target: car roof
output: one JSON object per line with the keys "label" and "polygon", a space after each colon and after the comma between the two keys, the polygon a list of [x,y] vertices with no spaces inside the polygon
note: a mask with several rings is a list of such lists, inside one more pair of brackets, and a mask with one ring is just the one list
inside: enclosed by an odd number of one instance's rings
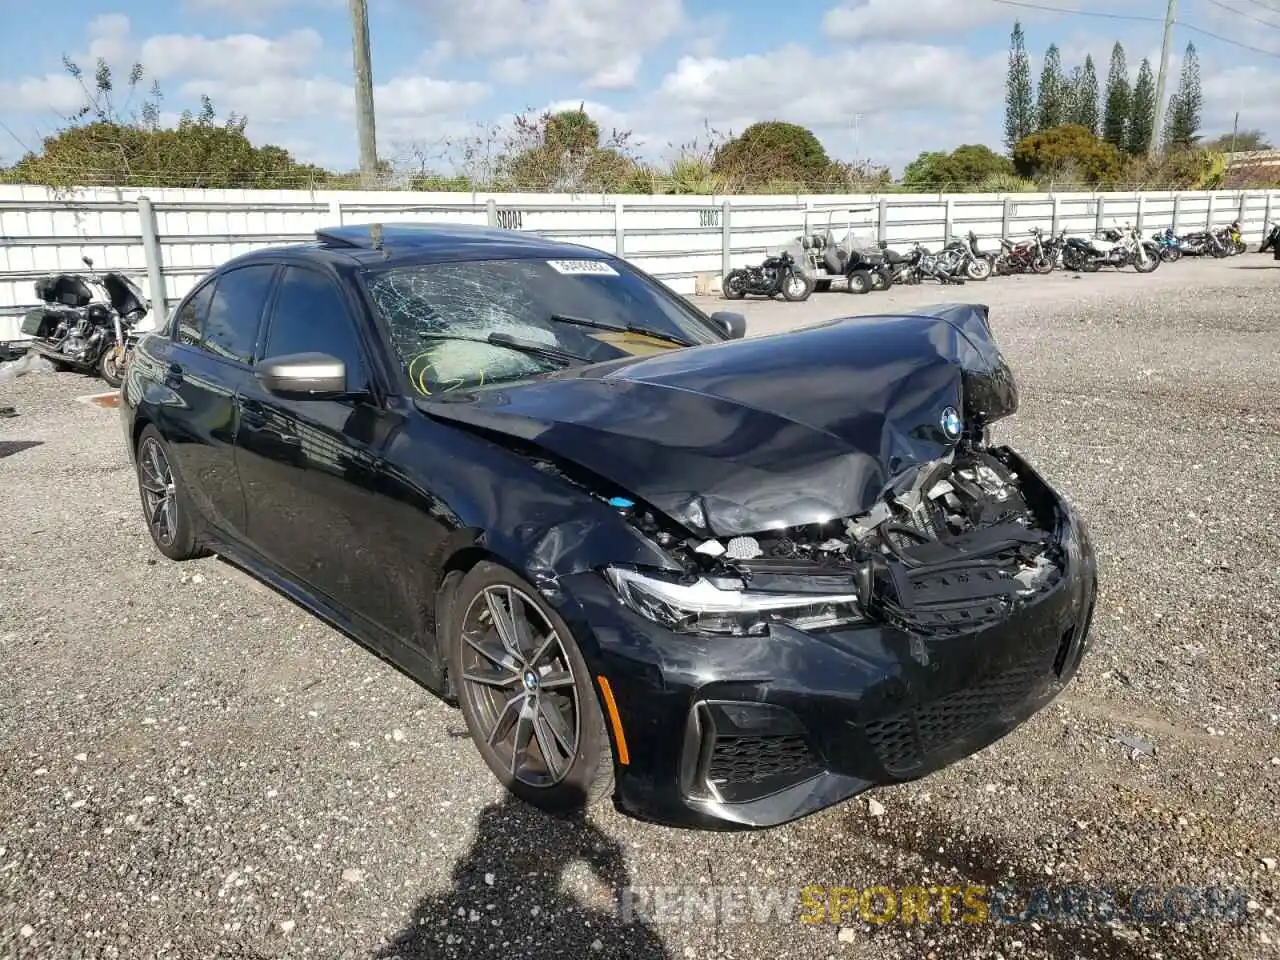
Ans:
{"label": "car roof", "polygon": [[614,259],[612,255],[597,249],[543,237],[535,233],[499,229],[476,225],[442,222],[397,222],[336,226],[317,230],[315,241],[259,249],[239,256],[223,264],[220,268],[246,265],[260,259],[303,259],[372,266],[386,266],[481,260],[529,258],[566,258],[600,260]]}

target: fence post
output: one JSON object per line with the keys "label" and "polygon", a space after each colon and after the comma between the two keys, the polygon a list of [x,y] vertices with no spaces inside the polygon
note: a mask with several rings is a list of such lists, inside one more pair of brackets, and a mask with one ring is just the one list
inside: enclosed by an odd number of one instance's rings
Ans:
{"label": "fence post", "polygon": [[1145,194],[1139,192],[1137,200],[1137,207],[1136,228],[1140,238],[1143,233],[1144,214],[1145,206]]}
{"label": "fence post", "polygon": [[887,197],[881,197],[878,202],[878,206],[877,241],[881,243],[887,243],[887,222],[888,218],[889,202]]}
{"label": "fence post", "polygon": [[625,209],[623,201],[619,200],[615,202],[614,212],[615,222],[615,240],[616,256],[621,259],[625,257],[625,234],[624,219]]}
{"label": "fence post", "polygon": [[1175,235],[1179,235],[1179,223],[1181,207],[1181,193],[1175,193],[1173,205],[1173,220],[1172,225]]}
{"label": "fence post", "polygon": [[1263,237],[1265,238],[1268,227],[1271,220],[1272,210],[1273,191],[1267,190],[1264,211]]}
{"label": "fence post", "polygon": [[1105,228],[1105,199],[1102,195],[1098,195],[1096,199],[1095,228],[1095,235],[1101,234]]}
{"label": "fence post", "polygon": [[1240,224],[1242,236],[1246,227],[1247,207],[1248,194],[1242,190],[1240,193],[1238,204],[1237,218]]}
{"label": "fence post", "polygon": [[1212,230],[1214,221],[1215,193],[1209,192],[1205,225],[1205,230]]}
{"label": "fence post", "polygon": [[486,201],[487,224],[491,228],[495,228],[498,226],[497,205],[495,199],[491,198]]}
{"label": "fence post", "polygon": [[342,205],[340,199],[331,199],[329,202],[329,215],[333,226],[343,226],[343,218]]}
{"label": "fence post", "polygon": [[150,293],[155,328],[162,328],[168,319],[168,301],[163,270],[164,268],[155,211],[150,198],[146,196],[140,196],[137,201]]}
{"label": "fence post", "polygon": [[[1002,236],[1007,237],[1011,236],[1011,225],[1013,206],[1013,202],[1006,197],[1003,201],[1002,214]],[[951,239],[947,237],[947,243]]]}
{"label": "fence post", "polygon": [[731,222],[731,201],[725,200],[722,204],[722,277],[728,274],[732,268],[732,245]]}
{"label": "fence post", "polygon": [[944,228],[943,245],[946,246],[951,242],[953,231],[954,207],[954,198],[947,198],[945,202],[944,221]]}
{"label": "fence post", "polygon": [[1051,215],[1051,234],[1054,236],[1058,235],[1060,222],[1060,197],[1055,193],[1051,195],[1052,210]]}

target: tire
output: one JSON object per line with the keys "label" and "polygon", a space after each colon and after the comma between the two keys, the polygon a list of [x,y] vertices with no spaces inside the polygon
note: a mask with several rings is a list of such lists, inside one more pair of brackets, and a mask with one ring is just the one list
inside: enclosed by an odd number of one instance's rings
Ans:
{"label": "tire", "polygon": [[876,291],[884,291],[889,289],[892,284],[892,277],[887,268],[878,268],[871,271],[872,289]]}
{"label": "tire", "polygon": [[112,388],[119,388],[122,382],[124,365],[123,361],[118,363],[115,358],[115,350],[114,346],[103,351],[96,366],[98,376]]}
{"label": "tire", "polygon": [[986,281],[991,275],[991,266],[989,262],[984,259],[975,259],[968,262],[966,268],[966,276],[970,279],[977,281]]}
{"label": "tire", "polygon": [[173,466],[170,447],[154,425],[147,425],[139,436],[134,458],[145,523],[156,547],[168,559],[179,562],[207,555],[200,542],[201,522],[179,475]]}
{"label": "tire", "polygon": [[1226,246],[1224,245],[1213,245],[1208,249],[1214,259],[1224,259],[1230,255]]}
{"label": "tire", "polygon": [[1052,272],[1053,268],[1053,263],[1048,257],[1040,256],[1031,262],[1031,269],[1035,274],[1042,275],[1046,275]]}
{"label": "tire", "polygon": [[814,291],[820,293],[825,293],[830,291],[831,287],[831,280],[828,279],[815,281]]}
{"label": "tire", "polygon": [[815,280],[798,272],[792,272],[782,281],[781,288],[782,296],[789,302],[802,302],[808,299],[814,290],[815,286]]}
{"label": "tire", "polygon": [[[494,563],[480,562],[460,581],[446,626],[449,661],[463,718],[479,753],[498,781],[515,797],[556,816],[572,816],[613,793],[613,756],[604,718],[589,669],[566,624],[529,584],[509,569]],[[502,638],[498,624],[505,619],[510,635]],[[523,749],[516,751],[517,741],[528,738]]]}
{"label": "tire", "polygon": [[1181,258],[1182,254],[1181,248],[1169,246],[1161,247],[1160,258],[1166,262],[1176,262]]}
{"label": "tire", "polygon": [[726,300],[741,300],[746,296],[745,285],[745,271],[738,269],[730,271],[724,278],[722,285],[722,293]]}
{"label": "tire", "polygon": [[854,270],[848,274],[847,292],[855,294],[867,294],[872,289],[873,283],[870,273],[865,270]]}
{"label": "tire", "polygon": [[1145,264],[1135,256],[1130,260],[1136,272],[1143,274],[1149,274],[1155,271],[1160,265],[1162,260],[1159,255],[1148,248],[1144,248],[1146,253],[1146,260]]}
{"label": "tire", "polygon": [[1243,254],[1247,252],[1247,245],[1242,239],[1235,241],[1235,252],[1238,254]]}

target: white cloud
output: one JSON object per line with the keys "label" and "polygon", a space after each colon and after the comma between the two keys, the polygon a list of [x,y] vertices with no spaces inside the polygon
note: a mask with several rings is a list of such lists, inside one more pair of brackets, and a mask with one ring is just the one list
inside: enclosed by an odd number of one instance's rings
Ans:
{"label": "white cloud", "polygon": [[681,0],[653,0],[639,9],[632,0],[489,0],[474,5],[453,0],[418,0],[418,5],[438,39],[434,55],[487,56],[518,55],[531,70],[572,73],[588,78],[589,85],[599,89],[621,89],[634,85],[643,56],[687,28],[690,22]]}
{"label": "white cloud", "polygon": [[246,79],[265,76],[286,76],[295,74],[311,64],[323,47],[322,36],[315,29],[303,28],[273,39],[253,34],[236,34],[215,38],[193,35],[161,35],[148,38],[141,46],[140,59],[151,76],[162,79],[178,75],[203,75]]}

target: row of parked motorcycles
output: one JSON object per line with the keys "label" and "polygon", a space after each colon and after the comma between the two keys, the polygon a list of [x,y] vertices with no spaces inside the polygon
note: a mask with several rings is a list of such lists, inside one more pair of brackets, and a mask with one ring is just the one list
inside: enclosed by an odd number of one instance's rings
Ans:
{"label": "row of parked motorcycles", "polygon": [[[860,294],[932,280],[942,284],[958,284],[1001,276],[1024,274],[1048,274],[1057,269],[1089,274],[1107,267],[1153,273],[1161,264],[1189,256],[1229,257],[1247,251],[1238,220],[1225,227],[1176,235],[1171,227],[1145,238],[1132,225],[1107,229],[1094,236],[1068,235],[1065,230],[1047,237],[1041,227],[1032,228],[1024,241],[1001,239],[999,250],[983,250],[974,231],[951,241],[936,253],[917,242],[905,253],[891,250],[883,240],[870,248],[849,240],[836,244],[830,234],[800,238],[801,258],[788,249],[766,258],[761,264],[732,270],[722,281],[726,299],[741,299],[746,296],[781,297],[792,302],[805,301],[813,292],[829,290],[834,280],[841,279],[847,292]],[[1259,251],[1280,250],[1280,221],[1269,225]]]}
{"label": "row of parked motorcycles", "polygon": [[151,309],[151,304],[131,278],[117,271],[95,272],[92,258],[82,257],[87,273],[56,273],[37,280],[33,287],[42,304],[25,313],[21,326],[22,333],[33,339],[26,342],[27,350],[50,360],[56,368],[98,376],[110,386],[118,387],[141,332],[138,328]]}

